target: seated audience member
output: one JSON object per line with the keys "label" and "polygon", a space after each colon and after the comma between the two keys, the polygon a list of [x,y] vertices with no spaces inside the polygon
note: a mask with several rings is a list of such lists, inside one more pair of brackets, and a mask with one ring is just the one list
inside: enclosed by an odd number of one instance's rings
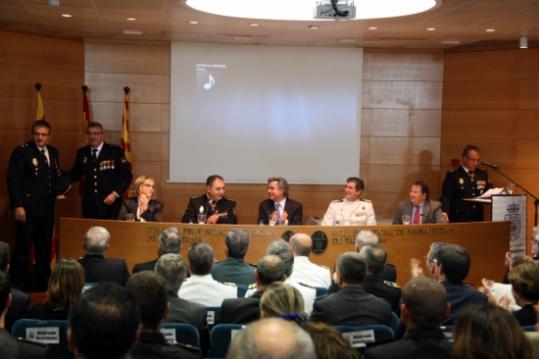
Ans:
{"label": "seated audience member", "polygon": [[155,272],[163,277],[166,283],[170,310],[166,318],[166,322],[183,323],[188,323],[194,325],[200,331],[204,330],[207,326],[207,309],[204,305],[189,301],[179,297],[178,293],[184,280],[187,276],[188,270],[186,265],[182,258],[179,254],[168,253],[162,255],[157,262],[155,268]]}
{"label": "seated audience member", "polygon": [[520,325],[525,326],[537,324],[537,315],[533,306],[537,306],[539,299],[539,263],[530,259],[518,265],[513,267],[509,273],[509,279],[516,302],[521,308],[513,313]]}
{"label": "seated audience member", "polygon": [[395,211],[393,219],[393,224],[403,224],[402,216],[407,216],[409,222],[404,224],[417,224],[440,223],[447,223],[448,221],[447,215],[443,213],[441,206],[441,202],[429,199],[429,187],[424,181],[417,181],[412,184],[410,188],[408,200],[399,203]]}
{"label": "seated audience member", "polygon": [[168,344],[164,336],[160,331],[160,327],[166,318],[169,307],[168,305],[166,285],[164,279],[158,274],[153,272],[145,271],[137,274],[130,277],[127,284],[127,289],[133,293],[138,306],[140,316],[141,330],[138,341],[132,349],[131,354],[134,359],[159,358],[196,358],[200,357],[200,353],[199,348],[192,347],[188,345],[178,344]]}
{"label": "seated audience member", "polygon": [[114,283],[101,283],[85,291],[79,299],[71,308],[69,315],[68,341],[70,350],[74,353],[76,358],[93,359],[120,358],[128,357],[128,352],[137,340],[140,320],[137,304],[132,293],[127,289]]}
{"label": "seated audience member", "polygon": [[317,359],[333,359],[337,358],[342,359],[359,359],[359,354],[350,345],[348,341],[344,339],[341,333],[337,330],[324,323],[314,322],[308,322],[302,325],[302,328],[309,333],[314,345]]}
{"label": "seated audience member", "polygon": [[86,232],[84,246],[85,256],[78,260],[85,272],[85,283],[112,282],[122,285],[126,284],[129,274],[125,260],[121,259],[115,259],[105,258],[104,254],[110,246],[110,234],[106,228],[98,226],[93,226]]}
{"label": "seated audience member", "polygon": [[471,261],[469,253],[462,247],[458,245],[439,242],[432,243],[426,259],[427,263],[427,267],[432,278],[439,280],[446,290],[448,301],[451,306],[451,311],[449,316],[444,322],[445,325],[451,325],[459,313],[469,305],[487,303],[488,299],[486,295],[480,292],[471,286],[463,283],[468,274],[470,269]]}
{"label": "seated audience member", "polygon": [[[31,302],[29,295],[23,292],[18,289],[11,287],[11,293],[12,299],[11,304],[8,309],[5,319],[5,327],[9,332],[14,322],[22,317],[26,313],[30,306]],[[4,242],[0,242],[0,271],[5,273],[9,273],[10,261],[10,249],[8,244]]]}
{"label": "seated audience member", "polygon": [[401,290],[396,283],[384,280],[379,277],[383,270],[387,256],[385,249],[380,246],[363,246],[359,253],[367,268],[367,273],[363,285],[364,290],[367,292],[385,300],[392,305],[392,310],[395,314],[400,315],[400,306]]}
{"label": "seated audience member", "polygon": [[303,207],[301,203],[289,198],[289,188],[287,180],[282,177],[272,177],[267,180],[268,185],[267,192],[269,198],[259,203],[258,218],[258,224],[281,225],[301,225],[303,220]]}
{"label": "seated audience member", "polygon": [[316,359],[316,355],[313,343],[309,335],[302,328],[297,325],[278,318],[269,318],[257,321],[251,324],[245,329],[239,332],[232,340],[227,356],[228,359],[296,359],[300,358],[305,359]]}
{"label": "seated audience member", "polygon": [[240,230],[233,230],[228,232],[225,239],[225,253],[227,257],[224,261],[219,262],[213,265],[211,272],[213,278],[220,282],[229,282],[246,287],[255,282],[255,278],[254,274],[255,268],[244,261],[244,259],[249,247],[249,235],[244,230],[238,229]]}
{"label": "seated audience member", "polygon": [[8,275],[5,271],[0,271],[0,358],[13,359],[19,358],[23,359],[30,358],[35,359],[48,358],[48,349],[45,345],[29,342],[19,338],[18,340],[11,336],[4,326],[5,322],[6,314],[12,301],[11,287]]}
{"label": "seated audience member", "polygon": [[[355,242],[355,251],[359,253],[363,246],[369,245],[376,246],[380,245],[381,246],[379,238],[376,234],[371,231],[363,230],[356,235]],[[396,270],[395,266],[391,264],[385,263],[382,271],[379,276],[383,280],[392,282],[396,282],[397,276]]]}
{"label": "seated audience member", "polygon": [[324,322],[330,325],[366,325],[379,324],[391,326],[391,305],[386,301],[366,292],[363,288],[363,284],[366,272],[366,266],[358,253],[350,252],[345,252],[338,257],[336,264],[336,271],[334,277],[336,282],[340,287],[339,291],[321,297],[316,299],[311,317],[311,321],[317,321]]}
{"label": "seated audience member", "polygon": [[177,254],[180,253],[182,240],[177,228],[175,227],[167,227],[160,233],[159,239],[158,258],[151,261],[137,264],[134,265],[132,272],[134,274],[145,270],[150,271],[154,271],[155,267],[159,257],[164,254],[171,253]]}
{"label": "seated audience member", "polygon": [[286,268],[285,273],[286,279],[284,283],[295,287],[302,295],[304,302],[305,311],[309,316],[312,311],[313,305],[316,298],[316,288],[312,286],[302,283],[298,283],[289,279],[293,271],[294,263],[294,256],[290,247],[289,243],[282,239],[280,239],[270,243],[266,252],[267,255],[276,255],[281,258]]}
{"label": "seated audience member", "polygon": [[451,344],[446,338],[440,327],[443,320],[448,314],[450,309],[444,287],[433,279],[421,277],[411,279],[403,288],[401,309],[402,317],[407,329],[406,333],[402,339],[383,345],[371,348],[367,350],[365,357],[375,359],[408,358],[412,359],[451,358]]}
{"label": "seated audience member", "polygon": [[279,282],[273,282],[264,292],[260,301],[260,318],[277,317],[287,320],[295,321],[299,323],[303,322],[306,318],[304,310],[304,306],[303,299],[300,292],[295,287]]}
{"label": "seated audience member", "polygon": [[64,258],[59,261],[56,266],[49,279],[47,292],[48,300],[43,303],[34,304],[25,316],[32,319],[51,320],[67,320],[69,309],[80,296],[84,285],[84,271],[82,267],[76,260],[69,258]]}
{"label": "seated audience member", "polygon": [[213,250],[210,245],[200,242],[193,245],[189,250],[188,254],[191,276],[187,278],[180,288],[178,297],[210,307],[217,307],[221,306],[223,300],[229,298],[237,298],[237,287],[233,284],[224,284],[213,279],[211,275],[211,271],[214,261]]}
{"label": "seated audience member", "polygon": [[121,220],[127,220],[128,215],[132,216],[133,220],[145,222],[157,222],[161,221],[164,204],[157,200],[153,199],[155,186],[155,181],[153,178],[146,176],[139,176],[134,183],[134,187],[137,195],[123,200],[122,203],[118,218]]}
{"label": "seated audience member", "polygon": [[470,307],[461,313],[457,319],[453,334],[453,359],[480,359],[484,358],[495,359],[532,359],[531,346],[523,331],[514,316],[506,310],[496,305],[487,303]]}
{"label": "seated audience member", "polygon": [[309,235],[302,233],[298,233],[291,236],[289,243],[294,256],[294,265],[290,280],[299,283],[303,283],[314,287],[329,288],[331,281],[331,275],[329,269],[313,263],[309,260],[309,256],[312,250],[312,240]]}
{"label": "seated audience member", "polygon": [[275,255],[268,255],[263,257],[259,260],[255,274],[256,280],[256,292],[250,296],[245,298],[229,299],[225,299],[221,306],[221,322],[226,323],[245,324],[260,319],[260,299],[265,291],[272,283],[284,280],[286,268],[281,258]]}

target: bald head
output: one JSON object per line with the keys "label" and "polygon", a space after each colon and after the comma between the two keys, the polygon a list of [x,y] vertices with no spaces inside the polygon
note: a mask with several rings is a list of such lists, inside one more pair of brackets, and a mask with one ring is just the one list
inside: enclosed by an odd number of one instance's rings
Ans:
{"label": "bald head", "polygon": [[307,256],[311,253],[312,247],[312,240],[310,236],[306,234],[302,233],[297,233],[291,237],[289,242],[294,256]]}
{"label": "bald head", "polygon": [[250,325],[235,336],[232,342],[228,353],[227,358],[232,359],[257,359],[261,358],[274,359],[294,359],[298,358],[315,359],[316,357],[313,343],[309,335],[302,329],[294,323],[288,322],[278,318],[270,318],[260,320]]}
{"label": "bald head", "polygon": [[449,312],[449,305],[447,302],[447,296],[445,288],[437,281],[433,279],[424,277],[418,277],[409,281],[404,287],[402,291],[403,316],[408,327],[423,328],[427,329],[438,328],[443,320]]}

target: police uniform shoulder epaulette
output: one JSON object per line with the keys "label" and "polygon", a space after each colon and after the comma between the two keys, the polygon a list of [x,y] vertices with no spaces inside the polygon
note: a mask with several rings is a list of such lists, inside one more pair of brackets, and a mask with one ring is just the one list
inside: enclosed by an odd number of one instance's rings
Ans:
{"label": "police uniform shoulder epaulette", "polygon": [[25,148],[28,147],[28,143],[25,143],[20,145],[21,148]]}
{"label": "police uniform shoulder epaulette", "polygon": [[310,285],[302,282],[298,282],[299,285],[309,288],[314,289],[316,289],[316,287]]}
{"label": "police uniform shoulder epaulette", "polygon": [[382,282],[387,286],[395,288],[400,288],[398,284],[394,282],[385,280]]}
{"label": "police uniform shoulder epaulette", "polygon": [[236,287],[236,284],[232,282],[221,282],[222,284],[233,287]]}
{"label": "police uniform shoulder epaulette", "polygon": [[195,195],[190,198],[192,199],[196,199],[202,197],[202,195],[198,194],[200,195]]}
{"label": "police uniform shoulder epaulette", "polygon": [[335,200],[330,203],[339,203],[344,201],[341,199],[337,200]]}
{"label": "police uniform shoulder epaulette", "polygon": [[367,202],[368,203],[372,203],[372,201],[368,199],[360,199],[360,201]]}

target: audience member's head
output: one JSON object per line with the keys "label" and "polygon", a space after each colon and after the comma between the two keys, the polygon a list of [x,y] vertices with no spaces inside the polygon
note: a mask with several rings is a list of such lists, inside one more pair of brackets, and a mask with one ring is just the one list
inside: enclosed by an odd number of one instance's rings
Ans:
{"label": "audience member's head", "polygon": [[408,329],[434,329],[439,328],[443,320],[450,313],[450,306],[447,301],[447,296],[445,288],[437,281],[433,279],[425,277],[417,277],[410,280],[403,288],[402,292],[401,309],[402,317]]}
{"label": "audience member's head", "polygon": [[247,252],[249,245],[249,237],[248,233],[243,230],[239,229],[237,230],[233,230],[228,232],[225,239],[226,251],[227,257],[240,259],[244,258]]}
{"label": "audience member's head", "polygon": [[0,271],[5,271],[6,273],[9,269],[10,257],[10,251],[9,244],[5,242],[0,242]]}
{"label": "audience member's head", "polygon": [[429,269],[434,278],[438,280],[447,280],[453,283],[458,284],[462,283],[469,273],[471,262],[470,256],[467,250],[461,246],[455,244],[439,243],[433,243],[427,257]]}
{"label": "audience member's head", "polygon": [[299,358],[306,359],[316,359],[315,349],[312,341],[310,337],[302,328],[295,324],[276,318],[269,318],[260,320],[250,325],[235,336],[232,341],[227,357],[229,359],[295,359]]}
{"label": "audience member's head", "polygon": [[282,239],[271,242],[267,249],[266,254],[269,255],[275,255],[279,256],[285,265],[286,269],[285,273],[287,278],[292,274],[294,261],[294,256],[290,247],[289,243]]}
{"label": "audience member's head", "polygon": [[99,226],[93,226],[87,231],[85,235],[84,250],[86,255],[103,255],[110,246],[110,234],[106,228]]}
{"label": "audience member's head", "polygon": [[262,290],[269,285],[274,282],[284,281],[286,278],[286,267],[284,263],[281,258],[276,255],[266,255],[259,260],[257,264],[257,268],[255,274],[257,282],[257,286],[258,290]]}
{"label": "audience member's head", "polygon": [[262,318],[273,317],[278,317],[286,319],[293,319],[304,314],[304,303],[302,295],[295,287],[279,282],[274,282],[267,287],[262,296],[260,302],[260,310]]}
{"label": "audience member's head", "polygon": [[178,292],[183,282],[187,276],[188,269],[185,263],[182,258],[179,254],[168,253],[160,256],[156,264],[155,268],[155,272],[162,276],[166,283],[167,290],[169,294],[177,295]]}
{"label": "audience member's head", "polygon": [[210,274],[214,261],[213,250],[209,244],[202,242],[197,243],[193,244],[188,253],[189,263],[190,270],[193,275],[205,275]]}
{"label": "audience member's head", "polygon": [[159,331],[160,324],[168,314],[168,303],[166,286],[165,281],[160,275],[154,272],[146,271],[142,271],[131,276],[127,283],[127,287],[133,294],[137,303],[140,315],[140,321],[144,330],[153,331]]}
{"label": "audience member's head", "polygon": [[64,258],[59,261],[56,266],[49,279],[47,293],[49,298],[48,302],[53,306],[53,310],[58,311],[67,311],[78,299],[81,295],[85,282],[85,273],[83,268],[79,262],[70,258]]}
{"label": "audience member's head", "polygon": [[522,329],[519,325],[514,315],[505,309],[491,303],[470,307],[457,317],[455,328],[453,332],[453,358],[458,359],[532,359],[531,346]]}
{"label": "audience member's head", "polygon": [[337,259],[336,264],[336,272],[335,279],[338,285],[342,287],[353,286],[358,286],[362,284],[366,275],[366,265],[359,254],[354,252],[345,252],[340,255]]}
{"label": "audience member's head", "polygon": [[291,249],[295,257],[296,256],[309,256],[311,252],[312,248],[312,241],[311,237],[307,234],[303,233],[296,233],[291,237],[289,241]]}
{"label": "audience member's head", "polygon": [[509,281],[512,286],[512,290],[516,301],[520,306],[527,304],[536,304],[539,300],[539,263],[529,258],[527,260],[517,265],[514,265],[509,274]]}
{"label": "audience member's head", "polygon": [[367,275],[376,275],[380,274],[383,270],[386,263],[387,258],[387,254],[386,250],[382,247],[378,245],[378,246],[367,245],[362,247],[359,253],[360,257],[365,263],[367,267]]}
{"label": "audience member's head", "polygon": [[371,231],[366,230],[362,230],[356,235],[355,242],[355,248],[356,252],[359,252],[363,246],[368,245],[375,246],[379,244],[379,239],[377,235]]}
{"label": "audience member's head", "polygon": [[159,239],[159,256],[169,253],[174,253],[176,254],[180,252],[181,248],[181,242],[182,240],[178,230],[176,227],[166,227],[161,233]]}
{"label": "audience member's head", "polygon": [[314,345],[317,359],[332,359],[336,358],[343,359],[358,359],[358,354],[350,345],[348,341],[344,339],[342,335],[339,331],[324,323],[318,322],[308,322],[302,325],[303,329],[310,335]]}
{"label": "audience member's head", "polygon": [[96,286],[85,291],[77,302],[72,305],[69,317],[69,328],[68,332],[70,347],[77,357],[82,357],[88,359],[105,359],[120,358],[126,354],[137,340],[139,325],[139,314],[137,304],[133,295],[128,289],[113,283],[101,283]]}

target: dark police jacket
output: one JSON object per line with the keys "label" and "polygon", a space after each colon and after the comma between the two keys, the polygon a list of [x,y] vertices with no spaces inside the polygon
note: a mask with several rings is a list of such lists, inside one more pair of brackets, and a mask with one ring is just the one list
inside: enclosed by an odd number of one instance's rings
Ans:
{"label": "dark police jacket", "polygon": [[[213,214],[209,199],[206,193],[203,195],[195,195],[190,199],[186,210],[182,219],[182,223],[197,223],[198,221],[199,208],[202,206],[208,218]],[[235,200],[224,197],[216,202],[216,211],[219,213],[227,213],[218,219],[217,223],[222,224],[237,224],[237,218],[234,212],[236,204]]]}

